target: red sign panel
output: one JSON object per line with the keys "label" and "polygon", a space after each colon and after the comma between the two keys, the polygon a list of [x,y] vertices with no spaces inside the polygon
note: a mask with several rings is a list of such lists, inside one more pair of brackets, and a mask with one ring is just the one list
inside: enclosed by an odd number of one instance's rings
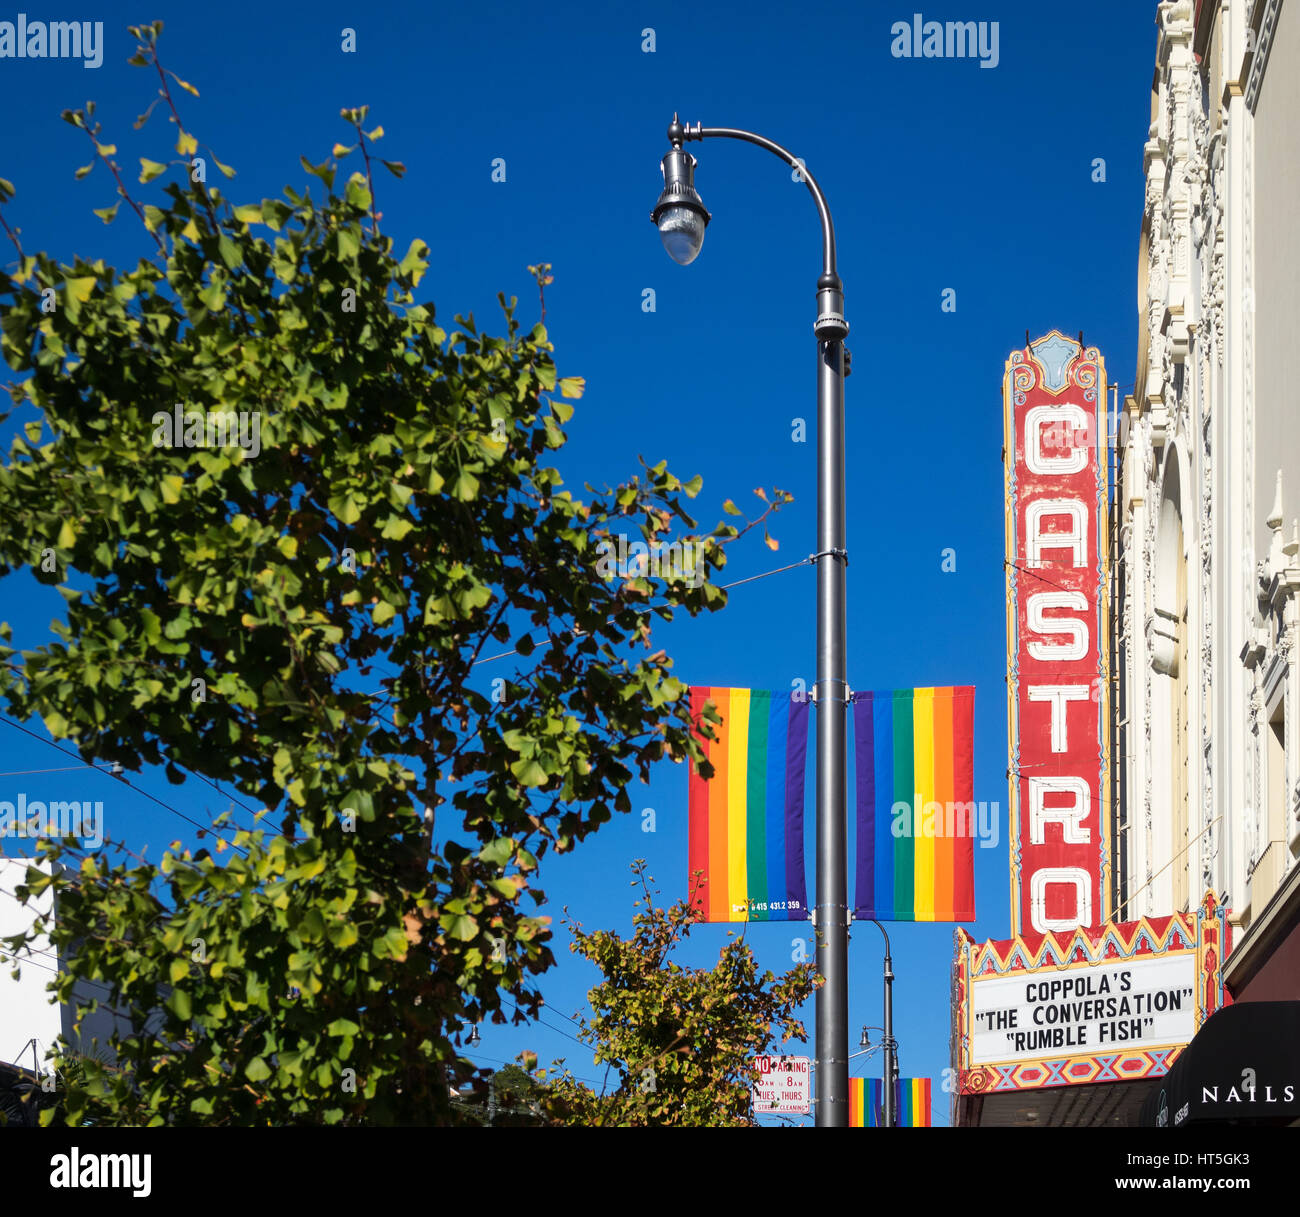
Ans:
{"label": "red sign panel", "polygon": [[1105,729],[1108,711],[1106,600],[1107,514],[1105,372],[1100,353],[1054,331],[1009,356],[1004,381],[1008,620],[1008,673],[1013,933],[1039,934],[1100,925],[1108,917],[1109,787]]}

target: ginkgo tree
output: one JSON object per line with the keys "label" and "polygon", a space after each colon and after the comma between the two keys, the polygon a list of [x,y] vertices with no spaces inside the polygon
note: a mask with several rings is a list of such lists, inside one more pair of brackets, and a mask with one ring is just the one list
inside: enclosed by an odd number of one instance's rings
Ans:
{"label": "ginkgo tree", "polygon": [[[109,1056],[69,1072],[45,1118],[106,1123],[451,1122],[450,1090],[474,1069],[458,1047],[471,1024],[535,1013],[538,976],[554,963],[536,877],[547,852],[569,850],[630,803],[629,786],[662,758],[700,758],[683,686],[651,636],[658,621],[720,608],[727,598],[715,581],[728,545],[789,498],[769,491],[756,519],[702,530],[686,509],[702,485],[648,464],[611,489],[571,493],[552,464],[584,381],[558,375],[545,327],[523,328],[503,296],[504,334],[483,332],[466,316],[445,329],[418,290],[432,252],[418,237],[402,252],[381,232],[374,177],[380,167],[365,107],[342,111],[352,137],[322,163],[301,162],[317,184],[258,202],[231,200],[220,185],[234,173],[184,125],[176,97],[198,91],[161,66],[157,24],[138,28],[136,62],[158,77],[157,113],[173,125],[174,157],[143,159],[134,185],[89,105],[64,116],[89,139],[94,158],[77,176],[113,185],[104,221],[137,224],[144,251],[132,267],[27,252],[4,210],[16,187],[0,181],[0,223],[16,254],[0,278],[0,339],[18,431],[0,468],[0,577],[26,572],[64,595],[67,617],[39,647],[0,649],[0,700],[17,720],[37,719],[88,760],[118,762],[126,775],[159,766],[175,784],[195,774],[264,809],[256,826],[221,820],[195,849],[176,841],[158,861],[50,842],[54,877],[29,868],[21,898],[57,889],[57,919],[35,921],[70,963],[55,988],[68,1001],[78,978],[96,982],[126,1019]],[[696,540],[701,568],[609,577],[595,571],[594,547],[619,532],[647,541]]]}

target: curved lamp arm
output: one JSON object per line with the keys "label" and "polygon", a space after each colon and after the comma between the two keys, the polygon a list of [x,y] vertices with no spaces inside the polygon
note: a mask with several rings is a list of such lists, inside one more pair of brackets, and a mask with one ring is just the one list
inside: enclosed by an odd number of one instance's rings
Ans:
{"label": "curved lamp arm", "polygon": [[668,129],[668,136],[674,147],[679,148],[683,142],[708,138],[732,138],[759,146],[779,157],[791,167],[798,169],[815,201],[821,221],[823,237],[823,274],[818,287],[841,291],[842,287],[837,271],[836,246],[833,221],[824,194],[812,173],[786,148],[758,134],[735,128],[682,125],[675,116]]}

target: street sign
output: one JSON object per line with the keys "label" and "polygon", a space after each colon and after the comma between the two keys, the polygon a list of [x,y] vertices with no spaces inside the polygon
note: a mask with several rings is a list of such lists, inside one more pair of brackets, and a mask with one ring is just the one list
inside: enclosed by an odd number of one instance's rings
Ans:
{"label": "street sign", "polygon": [[791,1056],[760,1056],[755,1059],[755,1066],[762,1079],[752,1087],[755,1114],[809,1114],[811,1107],[811,1058]]}

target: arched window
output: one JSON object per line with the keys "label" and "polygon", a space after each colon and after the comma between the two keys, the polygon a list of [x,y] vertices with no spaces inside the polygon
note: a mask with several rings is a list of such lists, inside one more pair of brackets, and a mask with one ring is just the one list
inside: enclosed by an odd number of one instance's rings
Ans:
{"label": "arched window", "polygon": [[1151,712],[1152,833],[1151,854],[1157,914],[1190,909],[1192,852],[1190,837],[1191,818],[1189,769],[1191,754],[1189,679],[1188,574],[1181,504],[1181,485],[1177,449],[1171,449],[1167,459],[1156,536],[1154,604],[1150,628],[1152,669]]}

